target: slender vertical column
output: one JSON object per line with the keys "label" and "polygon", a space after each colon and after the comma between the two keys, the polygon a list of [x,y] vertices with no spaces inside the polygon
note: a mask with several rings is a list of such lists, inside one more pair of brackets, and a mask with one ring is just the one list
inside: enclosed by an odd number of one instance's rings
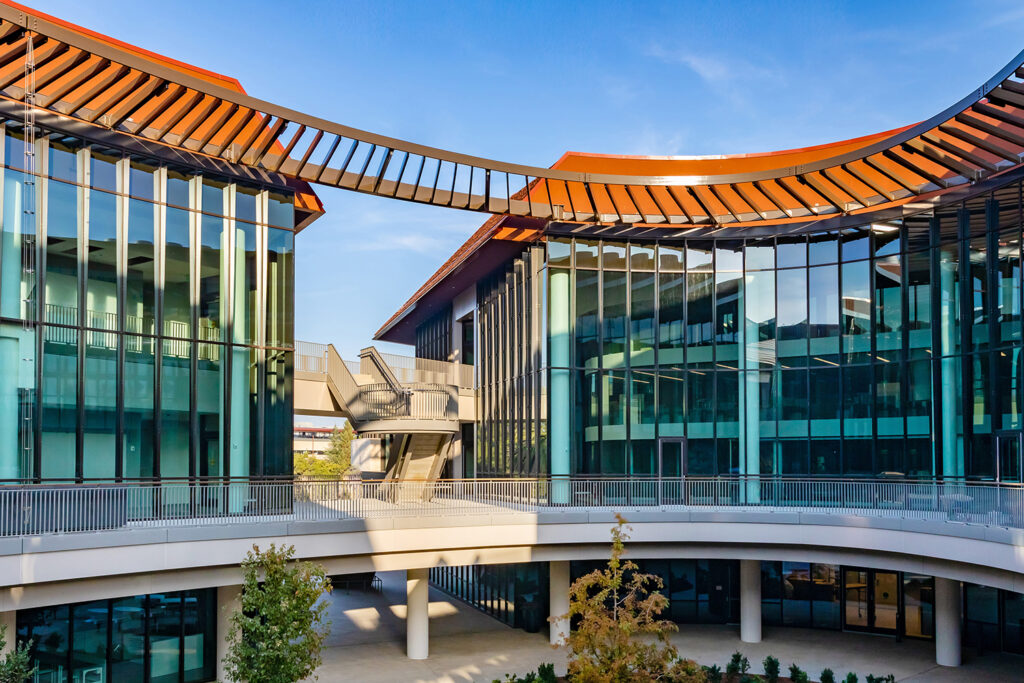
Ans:
{"label": "slender vertical column", "polygon": [[741,641],[749,643],[757,643],[761,641],[761,583],[760,560],[740,560],[740,629]]}
{"label": "slender vertical column", "polygon": [[[567,478],[570,473],[571,418],[570,405],[570,373],[568,369],[571,357],[570,314],[570,276],[568,270],[550,269],[550,358],[551,374],[548,412],[551,460],[550,472],[553,478],[558,477]],[[554,481],[551,493],[551,503],[562,504],[569,502],[568,481]]]}
{"label": "slender vertical column", "polygon": [[4,637],[5,641],[2,649],[0,649],[0,657],[14,651],[16,642],[16,610],[12,610],[4,612],[0,612],[0,626],[4,626]]}
{"label": "slender vertical column", "polygon": [[961,582],[935,576],[935,631],[936,663],[942,666],[956,667],[961,665]]}
{"label": "slender vertical column", "polygon": [[407,569],[407,612],[406,619],[407,641],[407,655],[409,659],[419,660],[427,659],[429,651],[429,598],[428,569]]}
{"label": "slender vertical column", "polygon": [[217,661],[217,680],[227,682],[228,680],[223,661],[227,653],[228,644],[226,639],[230,629],[230,619],[232,614],[241,609],[241,599],[242,585],[222,586],[217,588],[217,618],[215,638],[217,645],[216,655]]}
{"label": "slender vertical column", "polygon": [[560,618],[569,612],[570,566],[569,561],[551,561],[549,565],[549,606],[550,616],[553,620],[549,622],[549,640],[551,645],[556,646],[562,644],[569,634],[570,627],[568,618]]}
{"label": "slender vertical column", "polygon": [[941,402],[941,423],[943,443],[943,475],[947,477],[958,477],[963,475],[963,457],[958,438],[958,393],[957,388],[960,381],[956,354],[956,293],[955,270],[957,266],[954,255],[948,250],[943,250],[940,254],[939,273],[940,295],[939,330],[941,358],[940,362],[941,384],[940,390]]}

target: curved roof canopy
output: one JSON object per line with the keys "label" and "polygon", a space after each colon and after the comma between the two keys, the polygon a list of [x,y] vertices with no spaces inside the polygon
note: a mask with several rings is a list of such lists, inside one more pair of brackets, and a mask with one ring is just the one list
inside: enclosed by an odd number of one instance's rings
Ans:
{"label": "curved roof canopy", "polygon": [[[491,213],[574,222],[633,223],[676,226],[772,223],[833,214],[873,210],[965,185],[1021,165],[1024,160],[1024,51],[972,94],[925,122],[873,136],[804,150],[735,157],[619,157],[570,154],[552,168],[524,166],[455,153],[366,132],[250,97],[223,77],[179,65],[18,6],[0,3],[0,97],[99,127],[298,180],[416,202]],[[30,80],[25,64],[34,64]]]}

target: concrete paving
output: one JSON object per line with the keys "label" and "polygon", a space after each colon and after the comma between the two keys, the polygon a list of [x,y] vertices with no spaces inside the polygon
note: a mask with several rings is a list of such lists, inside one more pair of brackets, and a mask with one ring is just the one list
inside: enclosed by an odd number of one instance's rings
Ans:
{"label": "concrete paving", "polygon": [[[565,670],[565,654],[549,647],[546,634],[530,634],[511,628],[432,587],[430,594],[430,655],[427,660],[413,661],[405,657],[405,572],[381,572],[382,592],[335,591],[329,610],[333,624],[318,674],[321,681],[358,681],[362,683],[456,683],[472,681],[490,682],[512,672],[522,674],[545,662],[554,662],[559,673]],[[737,649],[750,658],[753,672],[762,672],[761,662],[769,653],[781,661],[784,674],[791,663],[797,663],[816,680],[822,668],[831,667],[840,681],[851,670],[864,682],[866,674],[894,674],[898,680],[910,683],[950,683],[974,678],[988,683],[1021,682],[1024,658],[997,654],[973,657],[966,653],[963,668],[939,668],[934,661],[934,648],[931,642],[907,640],[899,642],[889,637],[793,628],[765,628],[763,642],[754,645],[740,642],[737,627],[684,625],[672,638],[681,653],[703,664],[724,664]]]}

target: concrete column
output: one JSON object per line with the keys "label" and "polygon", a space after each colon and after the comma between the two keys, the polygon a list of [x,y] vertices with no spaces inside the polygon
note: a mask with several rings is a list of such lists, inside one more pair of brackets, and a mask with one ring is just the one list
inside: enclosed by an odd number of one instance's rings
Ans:
{"label": "concrete column", "polygon": [[230,619],[232,614],[241,609],[241,599],[242,585],[222,586],[217,588],[217,618],[215,638],[217,645],[216,651],[217,663],[217,680],[225,682],[229,681],[224,667],[223,660],[227,653],[228,647],[227,637],[230,630]]}
{"label": "concrete column", "polygon": [[4,635],[5,641],[4,646],[0,651],[0,657],[4,656],[14,650],[16,641],[16,610],[11,610],[4,612],[0,612],[0,626],[5,627]]}
{"label": "concrete column", "polygon": [[961,666],[961,582],[935,576],[935,633],[936,661],[938,665],[954,667]]}
{"label": "concrete column", "polygon": [[[570,565],[569,561],[551,561],[549,565],[549,610],[551,618],[560,617],[569,613]],[[549,636],[550,644],[554,646],[561,645],[569,633],[569,619],[557,619],[549,623]]]}
{"label": "concrete column", "polygon": [[429,651],[429,618],[428,569],[407,569],[407,612],[406,619],[407,641],[407,655],[409,659],[419,660],[427,659]]}
{"label": "concrete column", "polygon": [[761,583],[760,560],[740,560],[740,633],[742,642],[751,643],[757,643],[761,641]]}

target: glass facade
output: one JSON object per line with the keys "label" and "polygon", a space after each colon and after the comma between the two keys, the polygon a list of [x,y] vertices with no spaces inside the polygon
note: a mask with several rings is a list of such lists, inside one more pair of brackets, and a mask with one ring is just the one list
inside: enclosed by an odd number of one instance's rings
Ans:
{"label": "glass facade", "polygon": [[37,671],[35,680],[59,683],[114,681],[128,683],[197,683],[214,680],[216,676],[216,588],[169,593],[144,595],[33,609],[19,610],[17,614],[17,642],[31,642],[31,658]]}
{"label": "glass facade", "polygon": [[[830,232],[761,238],[641,242],[548,237],[546,262],[547,348],[537,355],[549,363],[550,472],[560,474],[663,476],[788,475],[947,477],[1021,482],[1021,186],[1015,183],[978,198],[909,217]],[[667,443],[683,450],[682,466],[660,462]],[[491,413],[481,414],[482,452],[487,451]],[[524,466],[498,466],[488,473],[524,474]],[[543,463],[529,472],[544,473]]]}
{"label": "glass facade", "polygon": [[[278,188],[257,187],[94,146],[65,136],[40,137],[29,150],[17,125],[3,125],[0,274],[0,480],[60,481],[162,479],[186,477],[287,475],[291,473],[292,369],[294,285],[294,206],[291,194]],[[32,151],[36,174],[25,172]]]}

